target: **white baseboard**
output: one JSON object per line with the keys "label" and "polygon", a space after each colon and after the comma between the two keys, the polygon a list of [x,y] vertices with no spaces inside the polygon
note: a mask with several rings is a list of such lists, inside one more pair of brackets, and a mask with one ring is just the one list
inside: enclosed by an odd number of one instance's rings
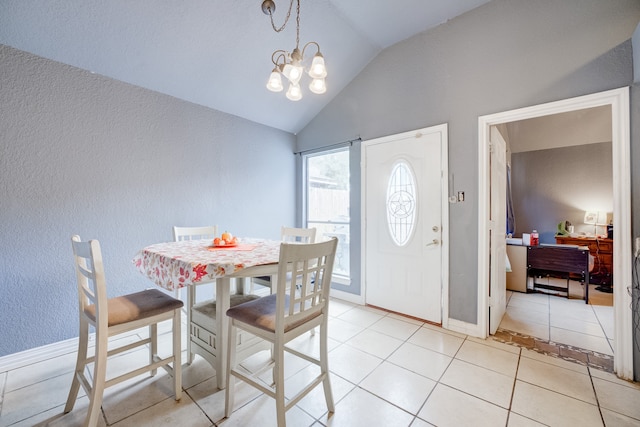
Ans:
{"label": "white baseboard", "polygon": [[[0,357],[0,373],[30,365],[36,363],[70,353],[76,353],[78,349],[78,337],[69,339],[34,348]],[[89,333],[88,347],[91,348],[95,346],[95,333]],[[132,334],[136,334],[139,329],[137,329],[117,335],[117,338],[124,338]]]}
{"label": "white baseboard", "polygon": [[360,295],[353,294],[342,291],[331,289],[330,293],[330,297],[342,300],[348,302],[360,305],[364,305],[364,298]]}
{"label": "white baseboard", "polygon": [[[3,372],[19,368],[69,353],[77,352],[78,346],[78,338],[69,339],[19,352],[0,357],[0,372]],[[94,340],[93,333],[90,338],[90,342]]]}

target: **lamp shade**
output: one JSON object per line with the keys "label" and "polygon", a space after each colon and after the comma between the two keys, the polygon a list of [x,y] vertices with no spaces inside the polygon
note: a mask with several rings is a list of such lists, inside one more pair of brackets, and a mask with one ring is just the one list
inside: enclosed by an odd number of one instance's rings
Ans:
{"label": "lamp shade", "polygon": [[321,79],[326,77],[327,73],[324,61],[322,54],[319,51],[314,57],[308,74],[311,78],[316,79]]}
{"label": "lamp shade", "polygon": [[269,78],[268,82],[266,86],[269,90],[275,92],[279,92],[283,90],[283,86],[281,76],[279,72],[274,70],[271,74]]}
{"label": "lamp shade", "polygon": [[607,225],[607,213],[602,211],[585,211],[584,224],[597,225]]}
{"label": "lamp shade", "polygon": [[325,93],[327,89],[326,87],[325,80],[323,79],[317,78],[319,79],[313,79],[309,86],[310,91],[316,94],[321,94]]}
{"label": "lamp shade", "polygon": [[290,64],[286,64],[283,69],[282,74],[284,74],[291,83],[297,85],[301,78],[303,73],[303,67],[297,66]]}
{"label": "lamp shade", "polygon": [[289,100],[296,101],[300,100],[302,98],[302,94],[300,86],[296,84],[291,83],[288,90],[286,94],[286,96]]}

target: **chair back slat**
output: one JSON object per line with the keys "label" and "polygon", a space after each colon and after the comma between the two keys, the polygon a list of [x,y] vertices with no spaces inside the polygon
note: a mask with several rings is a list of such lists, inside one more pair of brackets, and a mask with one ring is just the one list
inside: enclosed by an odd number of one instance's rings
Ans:
{"label": "chair back slat", "polygon": [[[337,244],[336,237],[324,242],[309,244],[287,243],[281,243],[277,290],[277,317],[276,324],[286,331],[288,325],[294,324],[301,318],[307,318],[312,315],[326,310]],[[290,281],[287,277],[288,272],[290,273]],[[288,306],[285,304],[288,297]]]}
{"label": "chair back slat", "polygon": [[79,236],[75,235],[71,237],[75,263],[77,280],[80,316],[84,315],[85,309],[91,305],[95,305],[96,311],[96,322],[103,323],[106,328],[108,315],[106,285],[100,245],[97,240],[93,240],[82,242]]}
{"label": "chair back slat", "polygon": [[296,243],[315,243],[317,231],[316,228],[301,228],[287,227],[283,226],[281,229],[281,239],[283,242]]}
{"label": "chair back slat", "polygon": [[[95,276],[92,271],[88,269],[83,265],[77,264],[77,272],[81,275],[87,279],[80,281],[79,291],[83,294],[85,298],[85,302],[82,306],[83,310],[87,306],[96,303],[95,280]],[[81,258],[82,263],[86,263],[86,259]]]}
{"label": "chair back slat", "polygon": [[217,235],[217,226],[215,225],[213,226],[191,227],[179,227],[175,226],[173,227],[174,241],[192,240],[203,239],[214,239]]}

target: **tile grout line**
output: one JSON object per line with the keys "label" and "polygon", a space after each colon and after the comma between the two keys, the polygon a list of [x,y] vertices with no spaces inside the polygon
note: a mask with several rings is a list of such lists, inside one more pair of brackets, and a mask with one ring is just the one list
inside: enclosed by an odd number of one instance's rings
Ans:
{"label": "tile grout line", "polygon": [[513,400],[515,395],[515,391],[517,383],[517,379],[521,361],[522,355],[522,349],[520,349],[518,353],[518,360],[514,376],[511,394],[510,398],[508,411],[507,416],[506,426],[510,425],[509,424],[509,420],[511,416],[513,409]]}
{"label": "tile grout line", "polygon": [[589,377],[596,402],[597,407],[602,421],[603,425],[606,426],[606,424],[598,396],[593,378],[593,376],[591,372],[591,367],[587,365],[587,369],[589,376]]}

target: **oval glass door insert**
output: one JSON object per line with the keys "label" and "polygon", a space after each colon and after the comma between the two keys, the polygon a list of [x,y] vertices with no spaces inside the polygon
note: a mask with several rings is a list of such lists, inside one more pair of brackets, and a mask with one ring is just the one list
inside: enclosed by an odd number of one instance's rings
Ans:
{"label": "oval glass door insert", "polygon": [[417,196],[415,178],[409,165],[406,161],[400,159],[394,166],[388,182],[386,203],[387,205],[387,221],[391,237],[395,244],[399,246],[404,246],[410,239],[414,230],[416,215],[416,198]]}

